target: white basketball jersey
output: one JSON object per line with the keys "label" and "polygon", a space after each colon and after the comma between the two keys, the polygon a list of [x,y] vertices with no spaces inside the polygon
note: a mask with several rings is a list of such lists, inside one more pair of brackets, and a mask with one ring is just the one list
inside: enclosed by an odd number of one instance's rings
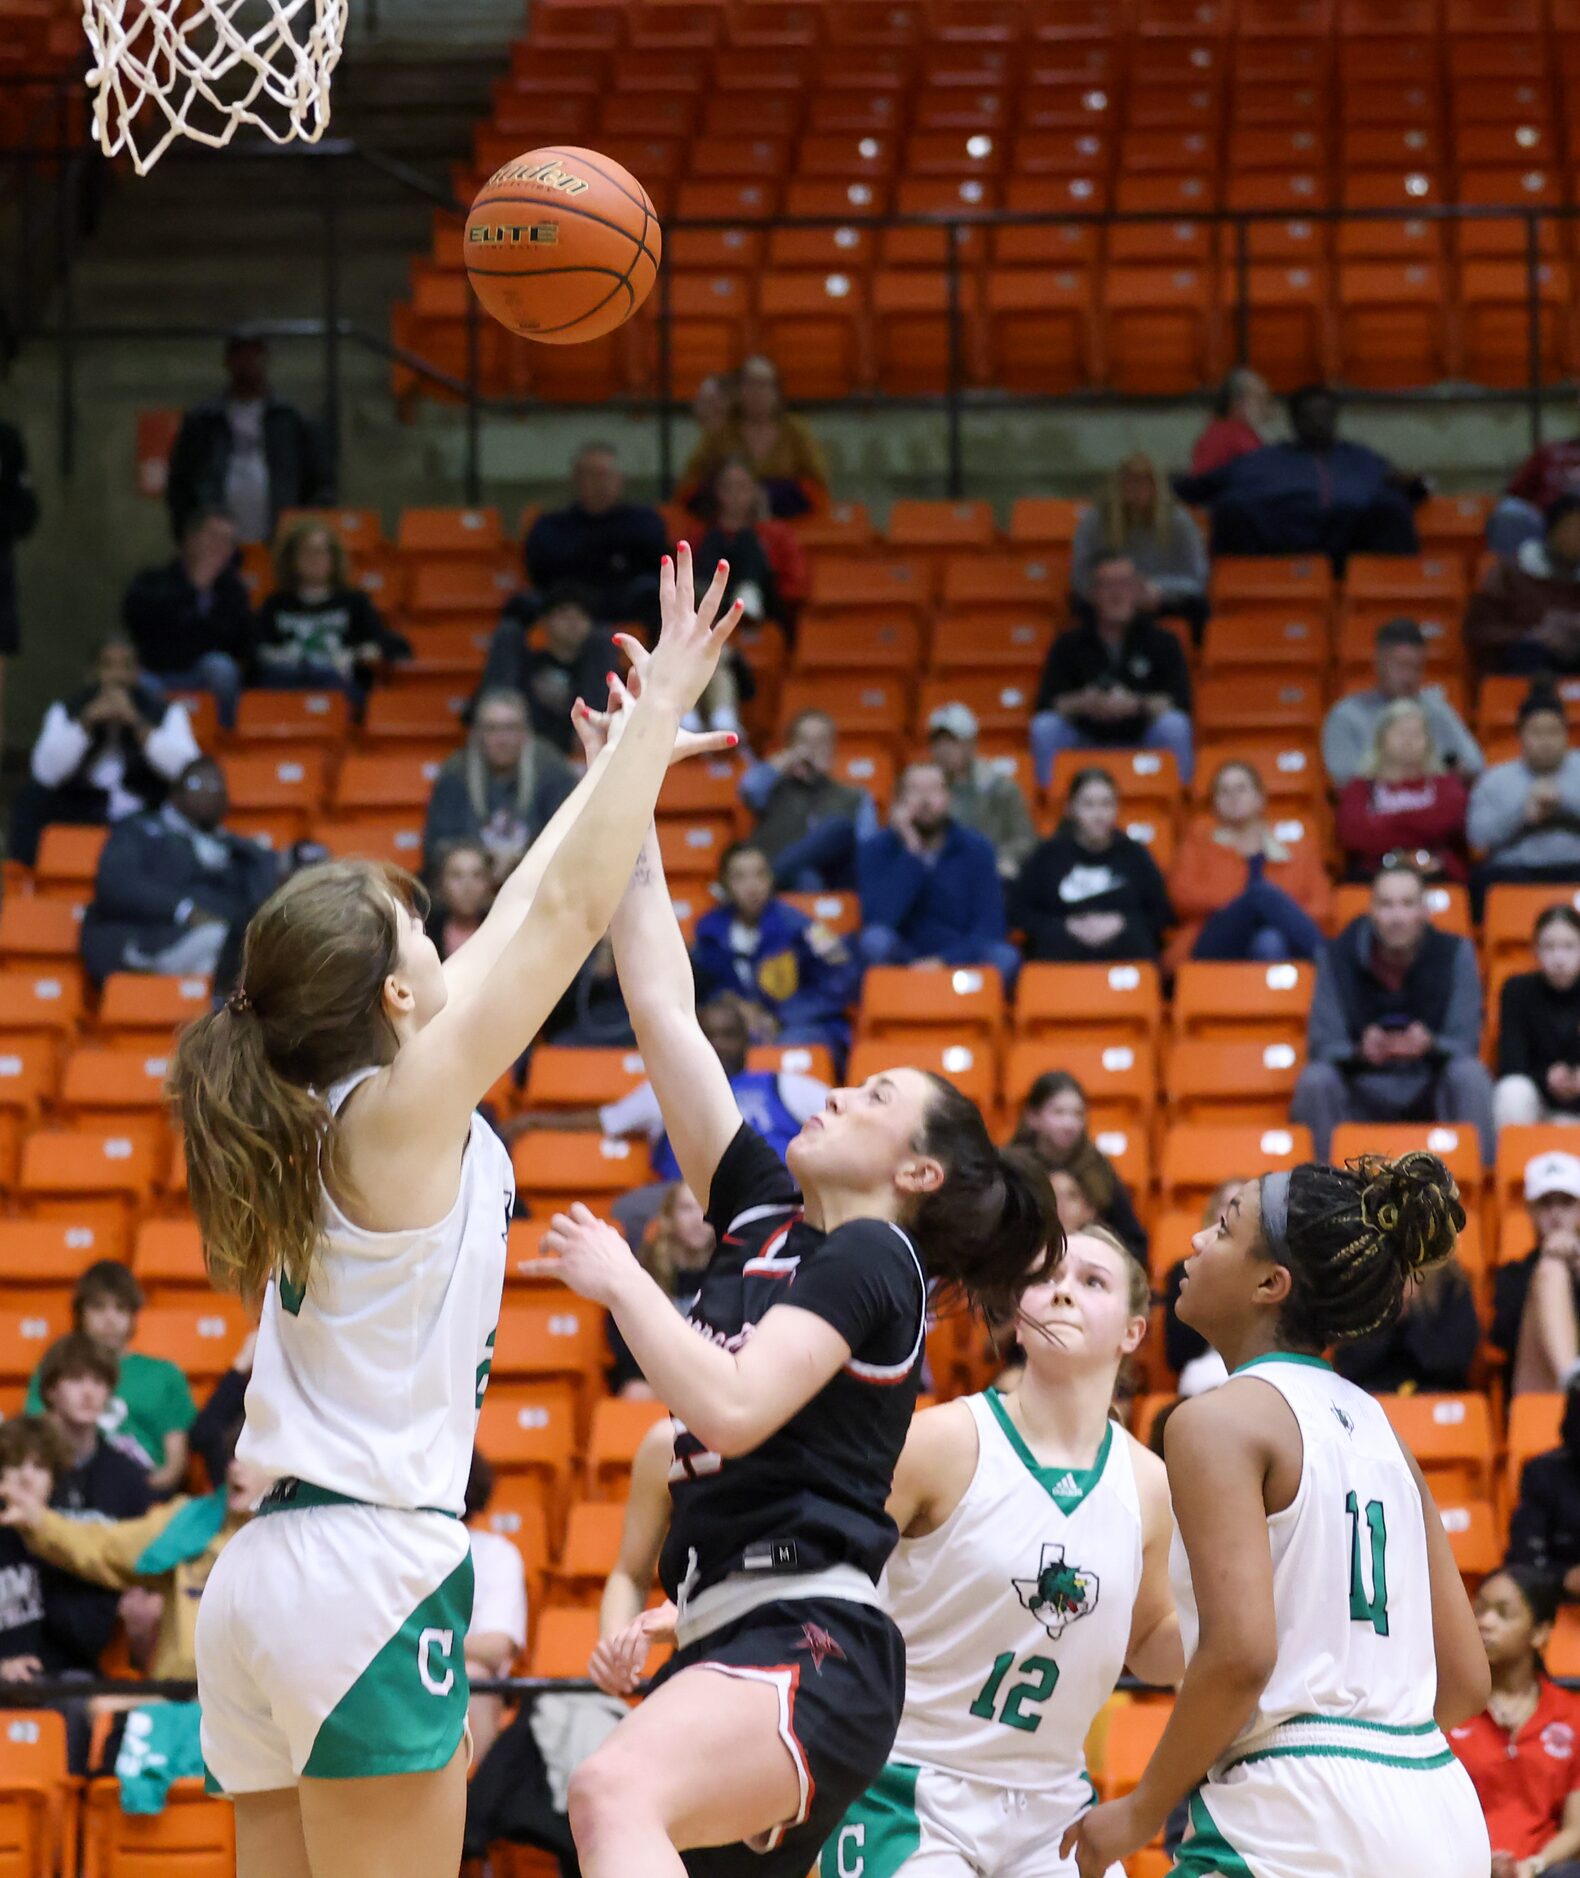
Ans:
{"label": "white basketball jersey", "polygon": [[[291,1476],[378,1506],[462,1513],[478,1413],[490,1370],[503,1290],[506,1233],[514,1196],[513,1169],[505,1147],[484,1119],[473,1114],[454,1207],[438,1225],[397,1232],[374,1232],[355,1226],[325,1195],[326,1232],[303,1293],[275,1279],[266,1290],[238,1454],[275,1477]],[[327,1098],[335,1111],[374,1068],[335,1084]]]}
{"label": "white basketball jersey", "polygon": [[898,1542],[882,1580],[886,1603],[906,1642],[907,1674],[904,1710],[891,1758],[1017,1789],[1048,1789],[1085,1779],[1084,1744],[1090,1725],[1122,1672],[1142,1570],[1143,1523],[1126,1434],[1110,1421],[1093,1465],[1085,1470],[1040,1468],[994,1391],[967,1398],[978,1431],[978,1462],[965,1496],[934,1533]]}
{"label": "white basketball jersey", "polygon": [[[1274,1730],[1295,1719],[1335,1719],[1410,1734],[1430,1727],[1437,1682],[1423,1506],[1412,1474],[1381,1406],[1319,1359],[1275,1353],[1237,1369],[1280,1391],[1298,1421],[1304,1450],[1299,1488],[1290,1506],[1267,1520],[1273,1566],[1278,1662],[1253,1714],[1224,1758],[1238,1761]],[[1200,1628],[1187,1559],[1177,1528],[1171,1549],[1170,1572],[1187,1660],[1195,1651]]]}

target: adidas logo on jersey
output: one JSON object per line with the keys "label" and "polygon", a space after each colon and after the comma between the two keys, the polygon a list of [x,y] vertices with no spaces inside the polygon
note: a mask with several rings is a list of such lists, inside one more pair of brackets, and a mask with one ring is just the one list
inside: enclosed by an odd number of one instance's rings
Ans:
{"label": "adidas logo on jersey", "polygon": [[1062,1477],[1051,1486],[1050,1491],[1054,1499],[1065,1500],[1081,1496],[1082,1487],[1071,1472],[1066,1471]]}

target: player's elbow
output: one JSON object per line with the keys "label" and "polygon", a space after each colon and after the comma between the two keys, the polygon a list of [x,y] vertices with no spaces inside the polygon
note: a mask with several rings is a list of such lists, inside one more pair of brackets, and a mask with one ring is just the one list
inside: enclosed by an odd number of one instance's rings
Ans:
{"label": "player's elbow", "polygon": [[1445,1731],[1464,1724],[1486,1708],[1491,1692],[1490,1667],[1484,1651],[1478,1647],[1473,1655],[1469,1652],[1462,1653],[1463,1660],[1440,1666],[1434,1717],[1439,1727]]}
{"label": "player's elbow", "polygon": [[736,1459],[753,1451],[773,1431],[760,1410],[748,1401],[736,1399],[721,1403],[704,1417],[692,1422],[692,1431],[713,1451],[726,1460]]}
{"label": "player's elbow", "polygon": [[1270,1623],[1246,1623],[1233,1633],[1211,1642],[1204,1636],[1196,1655],[1210,1662],[1214,1683],[1227,1694],[1231,1693],[1249,1708],[1257,1701],[1271,1678],[1277,1662],[1277,1638],[1275,1625]]}

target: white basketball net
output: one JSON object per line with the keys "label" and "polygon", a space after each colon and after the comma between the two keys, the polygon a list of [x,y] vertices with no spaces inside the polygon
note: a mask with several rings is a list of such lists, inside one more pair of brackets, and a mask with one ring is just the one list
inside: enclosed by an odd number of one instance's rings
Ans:
{"label": "white basketball net", "polygon": [[88,81],[94,94],[94,135],[107,156],[127,152],[139,174],[146,174],[177,136],[217,147],[228,143],[240,126],[251,126],[278,143],[318,140],[330,121],[330,78],[341,53],[349,0],[84,0],[86,30],[95,60]]}

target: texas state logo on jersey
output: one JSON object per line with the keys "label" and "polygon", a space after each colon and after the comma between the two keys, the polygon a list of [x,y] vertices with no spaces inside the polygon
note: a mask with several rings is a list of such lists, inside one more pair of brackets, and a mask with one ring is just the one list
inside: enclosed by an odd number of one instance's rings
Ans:
{"label": "texas state logo on jersey", "polygon": [[1067,1560],[1063,1543],[1044,1542],[1035,1575],[1010,1580],[1022,1606],[1042,1625],[1051,1639],[1058,1639],[1069,1625],[1090,1614],[1098,1605],[1100,1582],[1098,1575]]}

